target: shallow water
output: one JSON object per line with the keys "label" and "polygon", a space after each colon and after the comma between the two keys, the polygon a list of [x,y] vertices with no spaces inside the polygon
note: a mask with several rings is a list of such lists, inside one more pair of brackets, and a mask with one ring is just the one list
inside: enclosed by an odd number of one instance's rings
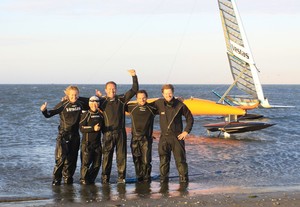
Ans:
{"label": "shallow water", "polygon": [[[217,186],[247,186],[251,187],[270,186],[296,186],[300,184],[300,129],[299,122],[300,118],[298,101],[300,97],[300,85],[264,85],[265,94],[269,99],[270,103],[275,105],[291,105],[296,107],[288,108],[258,109],[253,112],[263,114],[266,118],[259,120],[277,124],[269,128],[259,131],[235,135],[228,139],[218,138],[216,134],[209,136],[201,125],[220,120],[216,117],[195,117],[195,124],[190,136],[186,142],[187,157],[189,166],[190,182],[189,189],[204,188],[213,188]],[[49,119],[45,119],[39,110],[40,106],[44,101],[48,101],[49,108],[53,108],[63,95],[66,85],[0,85],[0,92],[2,96],[0,103],[0,121],[1,125],[0,134],[0,176],[0,199],[1,205],[6,201],[45,199],[52,202],[61,202],[61,199],[69,199],[75,202],[87,201],[89,196],[95,196],[89,200],[98,199],[122,199],[117,184],[111,184],[109,190],[103,189],[98,176],[96,186],[87,188],[79,185],[79,166],[75,174],[75,184],[71,186],[63,186],[53,189],[51,185],[54,162],[54,150],[59,116]],[[217,100],[211,92],[211,90],[225,91],[227,86],[219,85],[175,85],[175,95],[187,98],[191,96],[213,100]],[[159,182],[151,182],[150,188],[138,187],[134,184],[125,184],[125,196],[134,196],[143,195],[150,191],[152,196],[160,193]],[[79,85],[81,95],[87,97],[93,95],[95,87],[103,91],[103,85]],[[159,174],[159,159],[157,153],[157,139],[153,145],[153,175]],[[172,160],[171,177],[170,188],[177,192],[178,185],[177,170]],[[143,85],[139,88],[148,90],[150,97],[160,96],[160,85]],[[134,171],[130,149],[128,148],[128,158],[127,177],[134,177]],[[116,181],[116,168],[114,163],[112,171],[112,182]],[[119,92],[123,92],[131,86],[125,85],[119,85]],[[155,128],[157,131],[159,125],[155,124]],[[127,120],[127,125],[130,126],[130,120]]]}

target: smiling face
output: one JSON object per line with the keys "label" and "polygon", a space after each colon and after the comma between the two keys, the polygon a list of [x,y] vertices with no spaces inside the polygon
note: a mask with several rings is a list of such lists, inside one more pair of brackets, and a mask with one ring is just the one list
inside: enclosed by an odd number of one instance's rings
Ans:
{"label": "smiling face", "polygon": [[95,100],[90,100],[89,102],[89,106],[92,112],[93,110],[93,112],[97,111],[97,110],[99,106],[99,101]]}
{"label": "smiling face", "polygon": [[164,89],[162,94],[166,101],[170,102],[171,101],[173,97],[173,93],[172,89]]}
{"label": "smiling face", "polygon": [[117,91],[116,86],[116,85],[112,83],[108,83],[110,84],[107,84],[105,90],[107,97],[112,98],[114,98],[116,94],[116,89]]}
{"label": "smiling face", "polygon": [[138,105],[142,105],[141,106],[145,105],[147,101],[147,97],[145,93],[137,93],[136,97]]}
{"label": "smiling face", "polygon": [[67,94],[68,99],[71,103],[75,103],[77,101],[79,93],[78,91],[74,89],[70,89],[67,93],[66,96]]}
{"label": "smiling face", "polygon": [[76,86],[71,85],[67,87],[64,91],[65,94],[67,98],[71,103],[75,103],[77,100],[79,96],[79,90],[77,86]]}

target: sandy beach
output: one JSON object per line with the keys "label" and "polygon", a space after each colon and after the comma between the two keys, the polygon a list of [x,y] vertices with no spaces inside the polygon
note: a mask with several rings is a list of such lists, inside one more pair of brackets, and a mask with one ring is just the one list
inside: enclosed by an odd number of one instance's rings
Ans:
{"label": "sandy beach", "polygon": [[[281,192],[275,192],[253,193],[215,193],[203,194],[200,192],[194,192],[188,195],[184,196],[171,196],[163,197],[156,199],[151,198],[131,200],[115,201],[110,201],[100,204],[106,206],[196,206],[219,207],[248,207],[261,206],[265,207],[278,206],[290,207],[295,206],[300,206],[300,192],[289,192],[283,191]],[[88,206],[99,206],[99,203],[92,203]],[[83,206],[86,204],[82,203],[80,204],[76,204],[71,206]],[[46,205],[49,206],[60,206],[58,205]]]}
{"label": "sandy beach", "polygon": [[[261,206],[265,207],[282,206],[287,207],[296,206],[300,206],[300,186],[270,187],[244,187],[232,186],[207,188],[201,187],[195,183],[189,183],[188,186],[175,183],[170,183],[165,186],[161,186],[158,182],[153,182],[148,187],[143,184],[129,184],[123,185],[112,184],[105,186],[98,184],[91,186],[82,186],[78,184],[71,186],[57,186],[53,188],[54,198],[32,198],[11,200],[9,199],[0,201],[0,206],[6,207],[15,206],[42,206],[47,207],[70,206],[74,207],[87,206],[176,206],[196,206],[219,207],[246,207]],[[76,192],[70,190],[73,188]]]}

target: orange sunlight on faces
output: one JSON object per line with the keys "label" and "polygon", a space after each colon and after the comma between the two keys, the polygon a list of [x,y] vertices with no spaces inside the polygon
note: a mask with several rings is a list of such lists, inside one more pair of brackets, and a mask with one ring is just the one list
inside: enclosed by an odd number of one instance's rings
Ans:
{"label": "orange sunlight on faces", "polygon": [[91,111],[96,112],[98,108],[99,104],[100,103],[95,101],[93,102],[89,101],[89,106]]}
{"label": "orange sunlight on faces", "polygon": [[173,96],[173,93],[171,89],[164,89],[163,93],[162,94],[166,101],[168,101],[168,102],[172,100]]}
{"label": "orange sunlight on faces", "polygon": [[142,106],[146,104],[147,100],[147,98],[145,94],[143,93],[138,93],[137,96],[137,101],[138,105],[141,105]]}
{"label": "orange sunlight on faces", "polygon": [[77,90],[70,90],[68,94],[67,95],[68,98],[71,103],[75,103],[78,98],[78,96],[79,94]]}
{"label": "orange sunlight on faces", "polygon": [[105,89],[105,90],[107,97],[112,98],[114,98],[116,94],[116,88],[114,84],[108,84],[106,88]]}

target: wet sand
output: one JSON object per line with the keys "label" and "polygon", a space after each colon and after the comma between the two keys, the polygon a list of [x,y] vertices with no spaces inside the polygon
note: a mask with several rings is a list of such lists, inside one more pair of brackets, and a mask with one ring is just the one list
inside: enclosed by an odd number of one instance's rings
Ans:
{"label": "wet sand", "polygon": [[207,188],[196,183],[189,183],[188,185],[173,183],[163,185],[155,181],[150,184],[140,183],[142,184],[112,184],[103,186],[100,184],[86,186],[82,186],[78,184],[57,186],[53,187],[53,197],[49,198],[43,198],[38,196],[34,198],[13,198],[1,199],[0,206],[6,207],[15,206],[13,207],[24,206],[41,206],[48,207],[69,206],[73,207],[88,206],[176,206],[192,206],[223,207],[231,207],[276,206],[282,206],[287,207],[296,206],[300,206],[300,186],[268,187],[244,187],[232,186]]}

